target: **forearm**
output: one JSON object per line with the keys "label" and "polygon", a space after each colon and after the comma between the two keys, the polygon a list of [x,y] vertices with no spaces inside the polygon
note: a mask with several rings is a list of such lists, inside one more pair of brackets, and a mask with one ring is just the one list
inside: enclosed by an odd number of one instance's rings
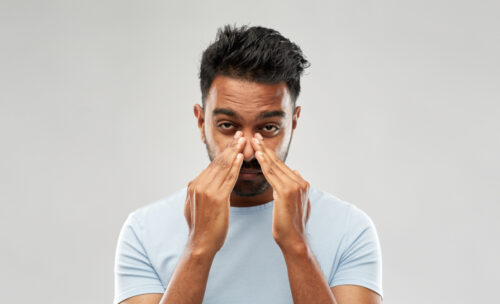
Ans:
{"label": "forearm", "polygon": [[337,303],[325,277],[324,276],[316,259],[310,248],[307,244],[303,244],[292,249],[286,250],[282,249],[285,260],[287,266],[289,281],[292,293],[294,304],[306,304],[310,303],[331,304],[335,304]]}
{"label": "forearm", "polygon": [[215,254],[200,250],[197,250],[188,245],[182,255],[178,263],[166,290],[159,304],[201,304],[203,300],[209,273]]}

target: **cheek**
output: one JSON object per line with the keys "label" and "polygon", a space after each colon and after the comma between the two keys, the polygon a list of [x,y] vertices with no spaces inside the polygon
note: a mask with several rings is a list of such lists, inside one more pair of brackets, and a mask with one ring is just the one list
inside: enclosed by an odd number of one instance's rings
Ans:
{"label": "cheek", "polygon": [[204,133],[206,141],[206,145],[210,148],[215,155],[217,155],[219,151],[219,149],[216,143],[217,142],[215,138],[213,133],[213,129],[211,125],[209,124],[205,124],[205,128]]}
{"label": "cheek", "polygon": [[273,149],[276,155],[282,160],[283,160],[284,155],[286,151],[286,143],[283,141]]}
{"label": "cheek", "polygon": [[207,143],[215,155],[216,156],[217,155],[224,150],[227,145],[231,142],[232,138],[231,136],[225,136],[219,133],[220,132],[215,132],[214,128],[211,126],[207,126],[205,133],[207,133],[205,135]]}
{"label": "cheek", "polygon": [[291,134],[291,128],[290,126],[286,126],[280,136],[279,141],[276,142],[273,149],[276,154],[281,158],[283,157],[286,152],[287,151],[290,140]]}
{"label": "cheek", "polygon": [[283,160],[288,148],[289,139],[289,135],[279,138],[281,140],[271,143],[268,142],[268,147],[272,149],[277,156],[282,160]]}

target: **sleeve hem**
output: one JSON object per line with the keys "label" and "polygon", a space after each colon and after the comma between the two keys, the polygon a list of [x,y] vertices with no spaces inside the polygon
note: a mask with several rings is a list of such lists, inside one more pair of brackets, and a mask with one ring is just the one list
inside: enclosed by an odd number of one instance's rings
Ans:
{"label": "sleeve hem", "polygon": [[142,286],[144,287],[136,288],[132,289],[121,293],[115,296],[113,302],[113,304],[118,304],[124,300],[125,300],[133,296],[150,293],[158,293],[163,294],[165,289],[159,286]]}
{"label": "sleeve hem", "polygon": [[381,298],[383,301],[383,292],[381,287],[368,281],[356,279],[339,279],[341,280],[337,280],[329,287],[332,287],[342,285],[355,285],[364,287],[369,289],[377,293]]}

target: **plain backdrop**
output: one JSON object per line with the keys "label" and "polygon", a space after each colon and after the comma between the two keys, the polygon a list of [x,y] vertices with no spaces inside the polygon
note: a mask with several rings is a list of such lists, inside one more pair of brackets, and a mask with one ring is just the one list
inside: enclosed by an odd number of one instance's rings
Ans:
{"label": "plain backdrop", "polygon": [[118,233],[127,215],[135,209],[166,196],[184,186],[209,164],[207,154],[201,141],[191,107],[200,101],[198,74],[201,53],[215,37],[217,28],[225,24],[261,25],[276,29],[299,45],[312,65],[302,78],[302,92],[297,103],[303,108],[286,162],[318,188],[351,202],[369,214],[377,228],[382,246],[385,303],[495,303],[500,279],[500,189],[500,5],[498,1],[240,1],[0,1],[0,296],[3,303],[111,303],[113,294],[113,262]]}

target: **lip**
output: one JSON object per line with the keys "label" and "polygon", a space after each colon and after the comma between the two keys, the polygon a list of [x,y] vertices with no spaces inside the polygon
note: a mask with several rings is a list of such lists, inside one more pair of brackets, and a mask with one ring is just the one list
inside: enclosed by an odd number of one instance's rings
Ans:
{"label": "lip", "polygon": [[260,170],[242,169],[241,168],[240,173],[245,174],[257,174],[262,172]]}
{"label": "lip", "polygon": [[263,173],[260,172],[262,171],[250,170],[240,170],[239,174],[239,178],[242,180],[252,180],[256,178]]}

